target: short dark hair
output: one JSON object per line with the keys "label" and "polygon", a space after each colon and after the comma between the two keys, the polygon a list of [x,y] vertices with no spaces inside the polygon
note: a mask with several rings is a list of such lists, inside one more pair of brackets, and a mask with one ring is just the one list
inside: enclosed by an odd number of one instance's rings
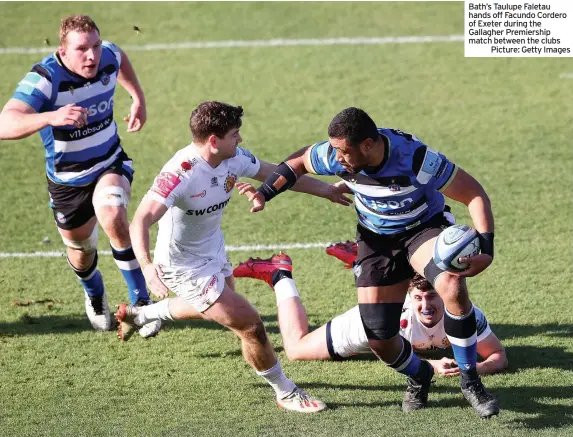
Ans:
{"label": "short dark hair", "polygon": [[428,291],[434,291],[434,288],[431,283],[424,278],[424,277],[419,274],[416,273],[414,277],[411,280],[408,288],[408,292],[412,291],[415,288],[425,292]]}
{"label": "short dark hair", "polygon": [[232,128],[240,128],[242,124],[241,118],[244,112],[241,106],[236,107],[228,104],[215,101],[208,101],[202,103],[195,108],[191,114],[190,121],[190,127],[193,138],[195,142],[204,143],[208,139],[210,135],[215,135],[219,138],[224,137]]}
{"label": "short dark hair", "polygon": [[94,21],[90,17],[86,15],[72,15],[63,18],[60,23],[59,36],[60,43],[62,46],[66,44],[66,40],[68,33],[72,31],[76,31],[80,33],[85,33],[94,31],[94,30],[100,33],[98,28]]}
{"label": "short dark hair", "polygon": [[360,108],[350,107],[345,109],[335,116],[331,122],[328,129],[328,135],[330,138],[345,139],[350,146],[357,147],[368,138],[377,141],[379,134],[376,125],[367,113]]}

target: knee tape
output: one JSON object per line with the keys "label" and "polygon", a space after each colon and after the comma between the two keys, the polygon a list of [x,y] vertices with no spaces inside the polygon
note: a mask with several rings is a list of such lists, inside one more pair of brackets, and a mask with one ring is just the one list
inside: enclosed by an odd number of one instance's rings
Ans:
{"label": "knee tape", "polygon": [[435,286],[435,282],[437,278],[440,274],[446,272],[439,267],[438,267],[434,261],[433,257],[425,267],[424,270],[424,276],[428,282],[429,281],[432,285],[433,286]]}
{"label": "knee tape", "polygon": [[72,249],[81,251],[87,253],[92,253],[96,251],[97,248],[98,230],[97,224],[91,234],[87,239],[83,240],[71,240],[67,239],[62,236],[62,240],[66,246]]}
{"label": "knee tape", "polygon": [[130,198],[129,193],[128,195],[123,187],[110,185],[103,188],[97,193],[97,196],[94,200],[94,207],[106,206],[110,206],[123,207],[127,208],[129,204]]}
{"label": "knee tape", "polygon": [[400,320],[403,304],[401,303],[377,303],[373,304],[359,304],[359,309],[363,325],[368,339],[377,340],[388,340],[398,335],[400,327]]}

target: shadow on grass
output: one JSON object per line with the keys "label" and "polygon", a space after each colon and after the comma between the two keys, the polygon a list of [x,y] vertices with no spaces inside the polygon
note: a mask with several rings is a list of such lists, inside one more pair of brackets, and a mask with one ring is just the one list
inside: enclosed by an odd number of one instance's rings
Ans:
{"label": "shadow on grass", "polygon": [[[570,386],[557,386],[553,387],[541,386],[516,386],[497,388],[491,392],[499,399],[501,408],[501,417],[492,420],[503,420],[504,411],[525,414],[529,417],[515,418],[505,422],[510,428],[544,429],[556,429],[573,425],[573,411],[570,406],[564,404],[573,402],[573,393]],[[306,382],[303,387],[311,392],[315,389],[334,389],[342,391],[373,391],[380,392],[380,402],[362,402],[344,403],[328,402],[328,407],[332,410],[343,408],[369,408],[392,407],[400,408],[400,401],[390,400],[384,400],[384,393],[389,391],[403,393],[407,385],[382,385],[378,386],[346,384],[339,385],[333,384]],[[459,389],[441,386],[438,381],[432,385],[429,400],[429,409],[436,408],[471,408],[464,398]],[[432,394],[450,395],[441,399],[432,399]],[[254,382],[253,386],[262,387],[268,387],[264,384]],[[550,404],[548,403],[558,400],[561,404]]]}
{"label": "shadow on grass", "polygon": [[[35,316],[24,313],[17,322],[4,322],[0,321],[0,337],[8,337],[26,335],[67,334],[72,334],[85,331],[94,331],[85,315],[63,315],[51,314]],[[186,321],[168,322],[163,324],[162,331],[166,331],[186,329],[202,329],[226,331],[226,328],[214,322],[203,320],[188,320]],[[276,324],[277,320],[276,316],[262,316],[262,319],[266,326],[267,332],[277,334],[280,332],[277,326],[268,326],[269,322]],[[115,320],[112,313],[112,321],[115,325]]]}

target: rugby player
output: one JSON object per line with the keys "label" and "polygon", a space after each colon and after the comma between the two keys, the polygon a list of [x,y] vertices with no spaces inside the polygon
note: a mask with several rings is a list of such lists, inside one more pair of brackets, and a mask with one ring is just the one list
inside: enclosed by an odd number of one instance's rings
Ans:
{"label": "rugby player", "polygon": [[[351,356],[372,352],[361,319],[358,305],[309,333],[307,316],[292,275],[292,261],[288,255],[282,253],[274,255],[267,259],[252,258],[240,263],[234,270],[233,274],[235,278],[247,277],[266,281],[273,289],[277,300],[279,325],[286,354],[290,360],[343,360]],[[400,334],[410,342],[416,353],[447,349],[450,345],[444,330],[444,304],[429,282],[420,275],[416,274],[410,283],[400,320]],[[475,306],[477,327],[477,353],[484,360],[477,363],[477,374],[484,375],[499,372],[506,368],[508,363],[504,347],[492,331],[484,314]],[[450,376],[459,375],[459,369],[455,360],[445,357],[439,360],[428,359],[435,372],[442,376]],[[346,242],[329,246],[327,253],[332,254],[346,263],[356,258],[354,251],[355,243]]]}
{"label": "rugby player", "polygon": [[[223,103],[211,101],[200,104],[191,114],[190,125],[193,141],[190,145],[177,152],[165,165],[137,209],[130,228],[133,247],[152,292],[160,298],[167,297],[169,289],[176,294],[177,298],[167,299],[146,307],[119,304],[117,314],[119,339],[127,340],[137,327],[154,320],[179,320],[199,317],[216,322],[232,330],[241,340],[244,359],[275,389],[278,406],[294,411],[311,413],[323,410],[327,406],[321,401],[313,398],[298,387],[285,376],[268,339],[260,316],[244,297],[236,293],[231,264],[227,258],[224,240],[220,225],[224,209],[230,200],[233,188],[245,183],[237,182],[240,177],[248,177],[263,181],[276,169],[275,165],[259,160],[246,149],[238,146],[242,139],[239,132],[242,122],[243,109]],[[351,202],[343,194],[347,187],[332,186],[312,178],[299,179],[293,190],[314,194],[347,206]],[[150,257],[149,227],[158,221],[159,227],[153,262]]]}
{"label": "rugby player", "polygon": [[[305,147],[293,154],[256,190],[250,185],[239,190],[253,202],[252,213],[262,210],[267,202],[292,186],[301,174],[338,175],[354,194],[358,219],[357,231],[358,257],[354,268],[360,314],[371,350],[387,365],[406,376],[408,387],[402,405],[403,412],[426,408],[434,368],[426,361],[421,361],[414,353],[410,342],[399,334],[401,312],[410,280],[416,272],[425,276],[445,302],[444,327],[460,370],[460,384],[463,395],[481,417],[486,418],[499,414],[499,402],[485,389],[476,369],[477,353],[476,315],[468,294],[465,278],[477,275],[492,263],[494,222],[489,198],[479,182],[440,153],[431,149],[414,135],[395,129],[379,128],[363,110],[353,107],[345,109],[335,116],[328,128],[329,140]],[[433,246],[441,230],[444,195],[467,206],[475,229],[479,232],[482,254],[460,260],[469,264],[464,272],[454,273],[440,270],[433,260]]]}
{"label": "rugby player", "polygon": [[[127,211],[133,174],[132,161],[123,150],[113,116],[114,91],[117,81],[128,91],[132,99],[130,114],[123,120],[127,122],[127,132],[138,132],[146,122],[146,108],[145,97],[129,58],[120,48],[110,42],[101,40],[98,27],[90,17],[83,15],[74,15],[62,19],[59,31],[59,46],[56,52],[35,64],[18,85],[12,97],[5,105],[0,116],[0,139],[22,139],[39,131],[45,150],[47,182],[54,219],[67,250],[68,263],[84,288],[86,313],[94,329],[100,331],[112,330],[112,322],[102,277],[97,267],[97,251],[98,221],[109,238],[114,259],[127,284],[129,299],[133,305],[148,305],[150,301],[143,275],[131,247]],[[139,331],[143,337],[156,335],[162,323],[156,320]]]}

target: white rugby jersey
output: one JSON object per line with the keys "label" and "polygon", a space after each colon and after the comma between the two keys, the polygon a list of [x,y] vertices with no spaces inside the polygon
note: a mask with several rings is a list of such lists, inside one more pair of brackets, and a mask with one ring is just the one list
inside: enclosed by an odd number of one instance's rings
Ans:
{"label": "white rugby jersey", "polygon": [[171,267],[177,270],[192,270],[199,269],[213,259],[222,257],[225,251],[223,234],[220,227],[223,210],[230,200],[233,188],[239,177],[252,177],[258,173],[260,166],[260,161],[246,149],[237,146],[236,157],[225,160],[217,168],[212,168],[199,154],[198,147],[192,144],[179,151],[165,164],[145,197],[159,202],[169,208],[165,215],[159,220],[159,228],[153,262]]}
{"label": "white rugby jersey", "polygon": [[[443,318],[434,326],[430,328],[421,323],[416,312],[410,295],[408,294],[405,301],[400,322],[400,335],[409,340],[415,350],[444,349],[449,347],[450,343],[446,335],[444,327],[444,320]],[[483,312],[478,308],[474,306],[477,329],[477,341],[479,342],[486,338],[491,333],[491,329]]]}
{"label": "white rugby jersey", "polygon": [[[329,353],[333,359],[340,359],[359,354],[371,352],[360,314],[358,305],[336,317],[327,323],[326,332],[326,340]],[[429,328],[422,324],[418,318],[409,295],[407,295],[400,321],[400,334],[410,342],[416,351],[421,351],[433,349],[447,349],[450,345],[445,332],[443,317],[434,327]],[[478,308],[474,306],[476,317],[478,343],[488,337],[492,332],[485,316]]]}

